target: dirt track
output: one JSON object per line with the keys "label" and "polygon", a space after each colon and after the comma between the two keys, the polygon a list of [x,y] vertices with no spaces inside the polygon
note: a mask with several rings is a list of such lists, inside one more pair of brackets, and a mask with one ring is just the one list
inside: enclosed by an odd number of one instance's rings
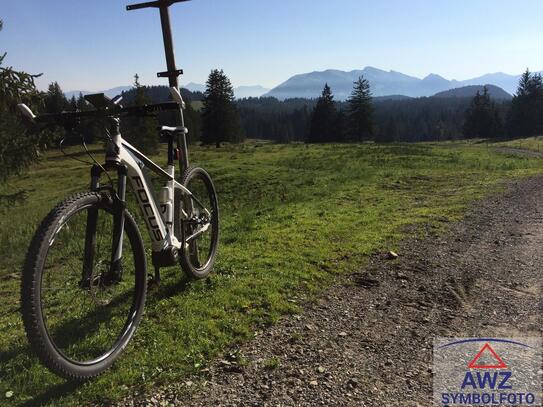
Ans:
{"label": "dirt track", "polygon": [[432,387],[432,341],[435,336],[541,336],[541,285],[543,270],[543,176],[511,185],[507,192],[488,199],[471,210],[464,221],[453,225],[445,235],[437,236],[429,228],[421,239],[406,241],[395,261],[385,253],[375,255],[366,269],[355,273],[329,289],[318,302],[308,307],[303,315],[286,319],[230,354],[237,355],[218,360],[200,377],[159,391],[145,401],[139,400],[135,404],[209,406],[429,406]]}

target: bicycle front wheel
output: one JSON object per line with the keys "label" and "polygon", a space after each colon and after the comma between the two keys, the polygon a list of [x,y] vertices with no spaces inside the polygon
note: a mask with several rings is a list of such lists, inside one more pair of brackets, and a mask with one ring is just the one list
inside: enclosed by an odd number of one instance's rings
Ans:
{"label": "bicycle front wheel", "polygon": [[133,217],[126,210],[121,263],[111,267],[113,231],[113,204],[111,198],[94,193],[82,193],[68,199],[57,206],[42,222],[29,248],[23,274],[21,296],[23,320],[29,342],[43,364],[58,375],[71,380],[86,380],[98,375],[111,366],[125,348],[132,337],[142,315],[147,285],[145,255],[141,236]]}

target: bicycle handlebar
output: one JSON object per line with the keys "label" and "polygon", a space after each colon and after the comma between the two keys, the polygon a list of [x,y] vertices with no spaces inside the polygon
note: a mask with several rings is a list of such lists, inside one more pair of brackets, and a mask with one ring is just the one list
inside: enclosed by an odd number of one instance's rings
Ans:
{"label": "bicycle handlebar", "polygon": [[166,103],[153,104],[140,106],[124,107],[113,107],[106,109],[76,112],[67,112],[48,114],[44,114],[37,116],[24,104],[19,104],[18,107],[27,118],[36,123],[60,123],[64,122],[69,123],[81,118],[99,118],[112,117],[121,115],[136,116],[142,116],[147,114],[179,109],[180,105],[176,102],[164,102]]}
{"label": "bicycle handlebar", "polygon": [[130,5],[126,6],[126,10],[129,11],[146,8],[150,8],[152,7],[157,8],[164,7],[168,7],[175,3],[190,1],[191,0],[157,0],[155,1],[142,3]]}

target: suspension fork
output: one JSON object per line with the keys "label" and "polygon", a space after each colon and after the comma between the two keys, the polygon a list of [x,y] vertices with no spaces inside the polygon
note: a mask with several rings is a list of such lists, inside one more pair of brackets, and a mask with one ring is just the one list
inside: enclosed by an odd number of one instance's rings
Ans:
{"label": "suspension fork", "polygon": [[122,277],[122,265],[121,263],[125,221],[126,197],[127,166],[118,166],[118,179],[117,196],[113,198],[114,221],[113,228],[113,233],[111,257],[110,268],[110,277],[116,281],[120,281]]}
{"label": "suspension fork", "polygon": [[[86,286],[90,285],[90,280],[93,273],[94,261],[96,254],[96,233],[98,217],[98,208],[93,207],[87,211],[87,218],[85,238],[84,258],[82,276],[82,285]],[[91,179],[90,190],[93,192],[97,192],[100,187],[100,178],[102,170],[99,166],[94,165],[91,170]]]}

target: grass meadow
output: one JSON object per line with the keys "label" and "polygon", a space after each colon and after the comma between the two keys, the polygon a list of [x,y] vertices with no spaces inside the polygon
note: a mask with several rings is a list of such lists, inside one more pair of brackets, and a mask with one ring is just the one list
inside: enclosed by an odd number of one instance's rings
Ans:
{"label": "grass meadow", "polygon": [[[100,378],[80,386],[65,382],[47,371],[29,351],[19,312],[19,288],[21,268],[29,242],[39,222],[55,204],[65,196],[87,188],[90,170],[88,166],[63,157],[60,153],[50,152],[23,174],[10,178],[0,189],[0,405],[105,403],[159,384],[175,382],[204,368],[209,360],[237,342],[250,340],[255,334],[285,315],[302,312],[301,305],[316,295],[336,278],[364,267],[369,255],[377,251],[395,250],[400,239],[407,237],[407,226],[429,224],[438,229],[461,217],[467,206],[478,199],[501,188],[504,181],[543,172],[543,159],[500,153],[484,145],[468,144],[411,144],[279,145],[252,142],[241,145],[216,148],[192,147],[191,161],[209,170],[217,187],[221,212],[221,246],[216,267],[210,279],[196,282],[188,280],[177,267],[162,270],[162,285],[149,291],[145,315],[133,341],[116,365]],[[163,154],[155,158],[161,163],[165,162]],[[148,234],[140,222],[144,238]]]}

